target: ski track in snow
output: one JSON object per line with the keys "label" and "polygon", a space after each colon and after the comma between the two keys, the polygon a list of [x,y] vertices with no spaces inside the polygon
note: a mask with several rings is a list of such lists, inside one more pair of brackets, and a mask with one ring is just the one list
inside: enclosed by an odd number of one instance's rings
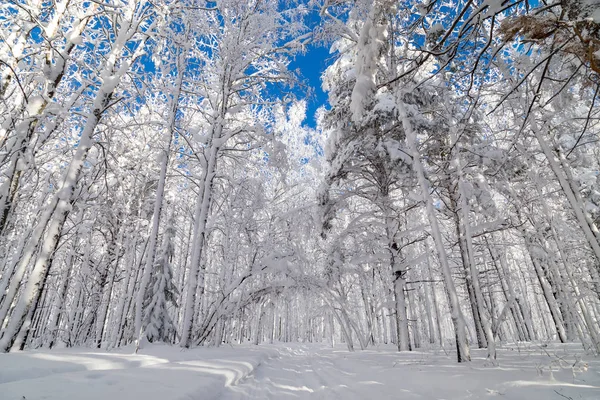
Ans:
{"label": "ski track in snow", "polygon": [[30,351],[0,355],[0,400],[36,400],[41,399],[72,400],[129,400],[133,399],[154,400],[329,399],[434,399],[445,400],[498,398],[506,399],[549,400],[566,398],[600,400],[600,359],[585,355],[579,344],[555,345],[547,347],[531,344],[524,344],[500,348],[497,366],[485,361],[485,350],[472,350],[473,361],[469,364],[457,364],[452,353],[448,354],[442,350],[428,350],[397,353],[391,345],[350,353],[342,347],[331,348],[323,345],[293,344],[226,346],[219,348],[204,348],[182,351],[178,347],[150,346],[139,354],[127,353],[128,348],[109,352],[86,349],[68,349],[48,351]]}

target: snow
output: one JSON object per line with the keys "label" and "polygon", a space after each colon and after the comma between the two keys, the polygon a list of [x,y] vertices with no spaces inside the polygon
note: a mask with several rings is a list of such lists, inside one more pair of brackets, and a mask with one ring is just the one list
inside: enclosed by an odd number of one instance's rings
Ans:
{"label": "snow", "polygon": [[76,45],[78,45],[82,44],[83,40],[80,35],[79,31],[76,29],[71,29],[65,36],[65,38],[70,42]]}
{"label": "snow", "polygon": [[107,94],[112,93],[120,82],[120,76],[118,75],[107,75],[103,77],[103,82],[102,91]]}
{"label": "snow", "polygon": [[576,142],[575,138],[572,135],[568,134],[564,134],[560,136],[559,141],[559,142],[563,148],[569,150],[573,148],[575,146]]}
{"label": "snow", "polygon": [[600,23],[600,8],[597,8],[597,9],[593,11],[592,18],[594,22],[599,23]]}
{"label": "snow", "polygon": [[284,399],[288,398],[363,399],[484,399],[501,395],[503,399],[560,399],[564,397],[576,399],[597,399],[600,392],[600,360],[584,354],[580,344],[532,344],[518,343],[498,348],[498,362],[492,363],[485,359],[485,350],[473,350],[471,363],[457,364],[451,350],[435,349],[399,353],[390,345],[383,345],[350,354],[342,345],[333,348],[320,344],[300,344],[246,345],[205,348],[183,351],[176,347],[151,345],[139,354],[131,354],[130,350],[98,351],[87,349],[70,349],[18,352],[0,355],[0,397],[4,400],[61,399],[143,399],[147,400],[184,399]]}
{"label": "snow", "polygon": [[396,110],[396,105],[395,98],[392,94],[388,93],[377,93],[376,96],[376,103],[373,111],[384,113],[391,113]]}
{"label": "snow", "polygon": [[0,396],[2,400],[43,399],[70,400],[142,399],[149,400],[206,399],[217,398],[226,387],[237,383],[244,378],[269,356],[276,356],[276,352],[269,348],[242,346],[182,351],[177,347],[154,345],[136,354],[124,349],[109,352],[86,349],[64,349],[52,351],[39,351],[17,352],[0,355]]}
{"label": "snow", "polygon": [[490,15],[496,14],[502,9],[505,4],[506,3],[501,0],[485,0],[479,8],[479,10],[483,10],[484,8],[488,8],[487,10],[487,14]]}
{"label": "snow", "polygon": [[375,79],[377,68],[377,61],[382,44],[385,31],[383,27],[375,23],[377,17],[380,11],[378,4],[375,4],[370,14],[363,27],[358,45],[358,52],[356,62],[356,81],[351,96],[350,110],[352,114],[352,119],[355,123],[360,121],[372,94],[376,89]]}
{"label": "snow", "polygon": [[31,116],[32,115],[36,115],[39,111],[43,105],[44,101],[44,99],[40,96],[32,96],[31,98],[30,96],[27,106],[27,114]]}
{"label": "snow", "polygon": [[600,391],[599,359],[582,357],[579,344],[544,346],[523,344],[498,349],[498,366],[485,360],[485,350],[472,351],[473,362],[469,364],[456,364],[454,355],[438,350],[415,351],[398,353],[393,346],[384,346],[370,350],[349,353],[341,347],[333,349],[324,347],[296,344],[280,347],[281,357],[268,360],[248,379],[239,385],[229,387],[222,399],[252,399],[320,398],[329,399],[484,399],[501,395],[503,399],[560,399],[562,395],[579,399],[597,399]]}

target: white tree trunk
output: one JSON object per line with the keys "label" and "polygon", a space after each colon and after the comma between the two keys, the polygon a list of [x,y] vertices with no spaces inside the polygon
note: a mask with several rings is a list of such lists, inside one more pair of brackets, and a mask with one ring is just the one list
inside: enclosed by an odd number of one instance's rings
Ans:
{"label": "white tree trunk", "polygon": [[462,216],[461,220],[466,247],[469,272],[475,295],[477,308],[482,327],[486,338],[488,353],[488,358],[495,359],[496,357],[495,342],[490,323],[485,314],[484,301],[483,295],[481,289],[478,270],[475,263],[474,256],[474,250],[472,242],[472,237],[469,219],[469,208],[463,181],[461,176],[458,185],[459,185],[460,207]]}
{"label": "white tree trunk", "polygon": [[144,326],[142,326],[142,322],[144,315],[143,307],[147,289],[152,273],[156,252],[157,242],[163,205],[168,166],[169,164],[172,139],[175,133],[175,128],[177,111],[179,107],[179,102],[185,68],[185,52],[181,49],[177,59],[177,77],[172,94],[171,103],[168,109],[167,128],[168,126],[166,145],[161,154],[161,166],[153,212],[152,220],[146,259],[142,276],[142,280],[136,298],[134,331],[138,336],[138,346],[143,335]]}
{"label": "white tree trunk", "polygon": [[548,162],[551,169],[557,178],[562,189],[569,203],[579,225],[598,262],[597,265],[600,265],[600,234],[597,227],[590,219],[585,210],[585,207],[581,201],[579,195],[568,181],[564,170],[556,159],[546,139],[535,122],[532,122],[531,127],[538,142]]}
{"label": "white tree trunk", "polygon": [[406,135],[406,139],[411,156],[413,160],[413,167],[416,173],[426,207],[426,210],[438,256],[445,284],[449,302],[452,320],[454,325],[456,340],[458,362],[466,362],[470,361],[470,354],[467,341],[465,320],[460,308],[460,304],[454,283],[452,278],[452,274],[445,249],[439,225],[431,197],[429,191],[429,184],[427,180],[421,160],[421,156],[417,147],[417,138],[405,109],[404,105],[400,99],[397,103],[402,124]]}
{"label": "white tree trunk", "polygon": [[[131,20],[135,8],[133,2],[128,11],[129,20],[124,20],[120,31],[110,52],[107,56],[107,62],[102,76],[103,80],[95,99],[92,110],[89,114],[81,134],[78,147],[65,173],[60,186],[47,208],[44,216],[37,224],[34,233],[28,242],[24,257],[20,260],[18,268],[26,268],[37,250],[39,249],[33,268],[23,292],[14,309],[11,320],[6,329],[0,343],[0,351],[8,351],[12,348],[22,348],[30,327],[32,314],[36,307],[48,275],[51,259],[58,245],[66,219],[71,209],[76,184],[88,152],[92,144],[92,137],[102,115],[109,104],[112,94],[116,88],[120,79],[127,71],[129,63],[124,61],[119,69],[115,71],[116,61],[121,55],[126,43],[135,33],[135,29],[131,29]],[[134,54],[134,58],[140,54]]]}

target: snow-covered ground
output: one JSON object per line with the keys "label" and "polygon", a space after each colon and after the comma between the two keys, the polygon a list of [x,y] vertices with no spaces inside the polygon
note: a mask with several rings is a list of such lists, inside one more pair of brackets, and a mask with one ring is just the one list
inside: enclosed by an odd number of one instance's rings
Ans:
{"label": "snow-covered ground", "polygon": [[124,349],[108,352],[94,351],[90,349],[73,349],[19,352],[0,355],[0,400],[34,400],[45,399],[68,400],[168,400],[219,399],[226,387],[237,384],[265,360],[278,354],[276,350],[263,347],[240,346],[233,349],[229,347],[182,351],[179,347],[153,346],[136,354]]}
{"label": "snow-covered ground", "polygon": [[123,350],[105,352],[77,349],[46,351],[33,351],[0,355],[0,400],[70,399],[147,400],[263,399],[308,398],[336,399],[481,399],[498,396],[503,399],[600,399],[600,359],[585,355],[578,344],[544,346],[531,344],[507,346],[500,349],[497,365],[487,362],[483,352],[474,351],[472,364],[456,364],[452,355],[439,350],[398,353],[391,346],[349,353],[341,347],[333,349],[320,345],[278,344],[272,345],[206,348],[183,351],[176,347],[152,346],[135,355]]}

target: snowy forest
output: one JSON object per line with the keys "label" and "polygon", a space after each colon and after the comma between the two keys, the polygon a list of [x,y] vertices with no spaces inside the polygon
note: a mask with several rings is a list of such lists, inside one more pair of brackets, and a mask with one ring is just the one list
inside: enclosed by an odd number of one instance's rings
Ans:
{"label": "snowy forest", "polygon": [[[400,353],[442,347],[459,363],[468,363],[478,348],[493,362],[502,343],[576,343],[586,354],[600,354],[600,144],[600,2],[587,0],[1,0],[0,5],[0,352],[83,347],[108,350],[129,346],[140,352],[151,343],[166,343],[186,349],[237,344],[307,343],[342,344],[350,353],[392,343]],[[302,76],[306,66],[298,69],[293,60],[321,47],[329,52],[319,83],[328,100],[314,108],[314,85]]]}

